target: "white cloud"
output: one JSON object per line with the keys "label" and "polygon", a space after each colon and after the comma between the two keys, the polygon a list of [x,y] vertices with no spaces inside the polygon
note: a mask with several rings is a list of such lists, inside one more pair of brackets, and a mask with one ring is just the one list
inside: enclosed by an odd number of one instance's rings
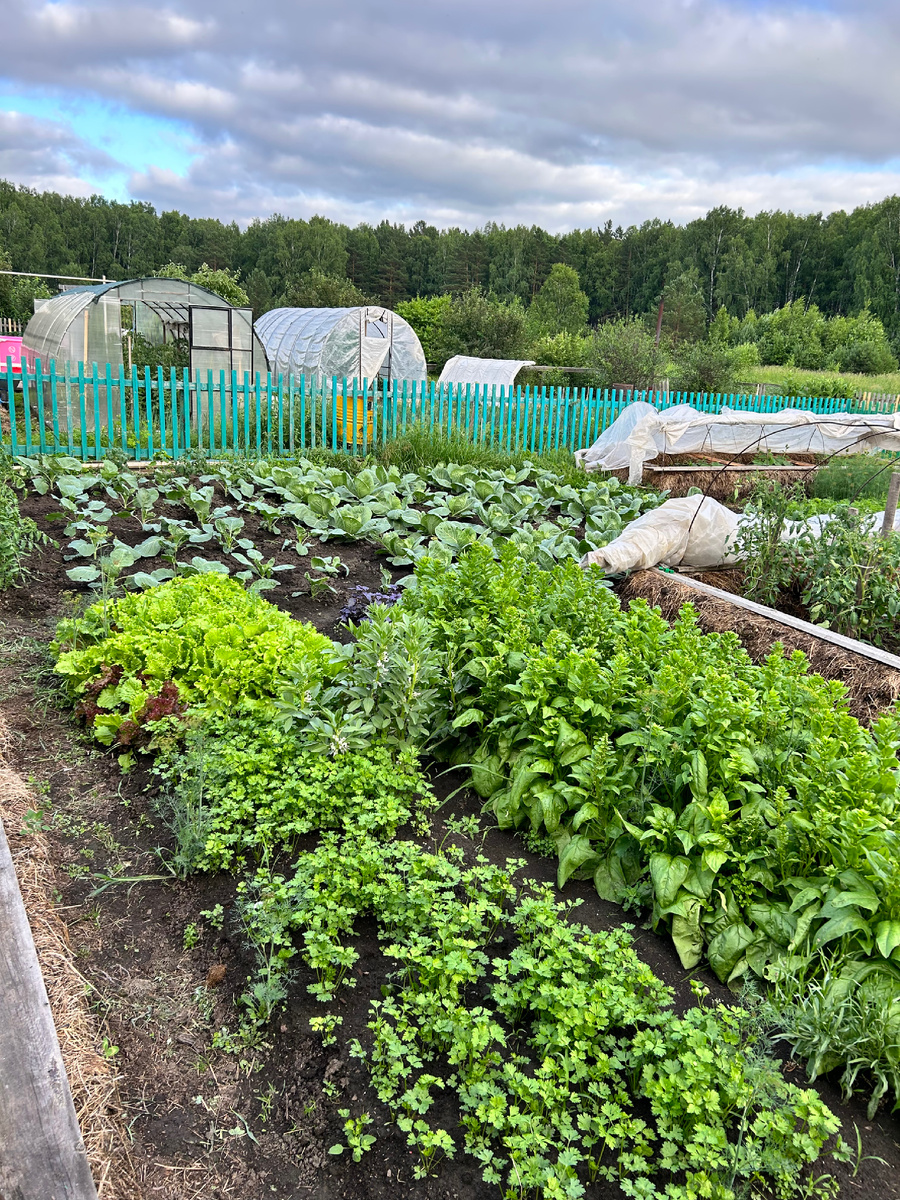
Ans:
{"label": "white cloud", "polygon": [[[149,164],[130,179],[136,195],[195,213],[247,219],[276,209],[301,215],[315,210],[341,219],[428,219],[438,222],[535,221],[555,228],[658,216],[686,219],[722,202],[752,210],[786,205],[804,211],[845,207],[878,198],[898,187],[898,100],[894,66],[900,52],[900,27],[886,2],[842,0],[827,11],[799,3],[741,4],[733,0],[556,0],[437,0],[376,6],[362,0],[336,0],[330,6],[271,0],[257,11],[236,0],[186,0],[157,12],[128,1],[104,5],[86,2],[19,9],[8,22],[5,63],[19,87],[61,88],[188,124],[198,156],[184,177]],[[64,152],[50,140],[48,156]]]}
{"label": "white cloud", "polygon": [[43,120],[19,112],[0,110],[0,178],[10,179],[40,189],[85,196],[96,192],[97,187],[86,179],[85,175],[110,174],[118,169],[118,164],[108,154],[77,137],[69,126],[62,123]]}
{"label": "white cloud", "polygon": [[60,0],[31,10],[30,26],[46,40],[67,48],[79,43],[98,49],[105,44],[133,43],[140,37],[142,50],[145,54],[161,47],[175,50],[200,44],[214,26],[212,19],[194,20],[169,10],[129,4],[103,5],[73,4]]}

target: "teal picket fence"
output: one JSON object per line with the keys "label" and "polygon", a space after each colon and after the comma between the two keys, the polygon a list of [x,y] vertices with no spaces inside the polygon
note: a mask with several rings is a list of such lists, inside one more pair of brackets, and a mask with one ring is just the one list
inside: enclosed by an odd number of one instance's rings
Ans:
{"label": "teal picket fence", "polygon": [[79,363],[59,370],[55,363],[17,372],[8,358],[0,375],[0,448],[13,455],[66,454],[85,460],[100,459],[113,450],[140,461],[162,455],[178,458],[197,450],[207,455],[293,456],[318,447],[361,454],[417,425],[464,436],[499,449],[536,453],[559,448],[574,450],[589,446],[628,404],[640,399],[661,408],[686,402],[703,411],[718,412],[724,407],[769,413],[789,406],[824,414],[855,411],[855,402],[847,399],[516,386],[440,385],[430,381],[371,381],[336,378],[231,375],[145,368],[128,372],[120,365]]}

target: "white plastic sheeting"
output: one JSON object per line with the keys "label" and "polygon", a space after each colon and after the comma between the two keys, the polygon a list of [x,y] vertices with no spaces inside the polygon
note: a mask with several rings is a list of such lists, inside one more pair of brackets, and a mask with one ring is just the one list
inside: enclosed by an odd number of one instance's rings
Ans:
{"label": "white plastic sheeting", "polygon": [[[600,565],[609,575],[661,566],[680,566],[696,569],[736,565],[739,561],[734,551],[736,536],[743,523],[754,520],[752,514],[735,513],[709,496],[696,495],[667,501],[633,521],[609,544],[584,556],[581,566]],[[822,514],[802,521],[786,522],[783,537],[785,541],[795,540],[805,533],[818,537],[832,518],[830,514]],[[873,533],[881,530],[885,513],[880,512],[863,518],[863,526]]]}
{"label": "white plastic sheeting", "polygon": [[472,384],[503,387],[511,387],[520,368],[535,365],[535,360],[499,360],[457,355],[449,359],[445,365],[439,378],[439,384],[449,383],[456,384]]}
{"label": "white plastic sheeting", "polygon": [[255,328],[265,348],[272,373],[290,376],[312,375],[362,380],[386,379],[390,382],[406,380],[424,381],[427,374],[425,356],[415,331],[402,317],[388,309],[372,306],[350,308],[278,308],[264,314],[256,321]]}
{"label": "white plastic sheeting", "polygon": [[900,414],[819,414],[797,409],[785,409],[776,413],[759,413],[723,408],[719,414],[702,413],[688,404],[660,410],[645,402],[637,401],[627,406],[590,448],[576,452],[576,461],[587,471],[629,469],[629,483],[638,484],[642,480],[644,464],[662,454],[686,454],[709,453],[723,455],[755,454],[759,451],[780,454],[833,454],[886,450],[900,453]]}
{"label": "white plastic sheeting", "polygon": [[585,555],[581,562],[582,566],[599,565],[611,574],[654,567],[682,565],[697,568],[734,564],[736,560],[730,550],[741,518],[713,498],[696,495],[667,501],[657,508],[645,513],[627,526],[620,535],[606,546]]}

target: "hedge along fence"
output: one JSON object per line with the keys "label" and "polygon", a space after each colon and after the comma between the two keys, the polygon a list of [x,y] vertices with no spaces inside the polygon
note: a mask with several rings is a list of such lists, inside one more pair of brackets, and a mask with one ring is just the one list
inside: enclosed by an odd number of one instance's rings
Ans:
{"label": "hedge along fence", "polygon": [[360,381],[356,379],[243,375],[170,369],[125,370],[121,365],[69,364],[60,372],[55,363],[14,372],[11,358],[0,375],[0,447],[15,455],[63,454],[97,460],[115,448],[132,459],[149,459],[158,454],[179,458],[196,449],[207,454],[294,455],[319,447],[362,454],[416,424],[445,432],[460,432],[474,441],[502,449],[535,453],[558,448],[574,450],[591,445],[629,403],[640,399],[661,409],[686,402],[707,413],[727,407],[772,413],[788,406],[823,414],[855,411],[855,401],[845,399],[604,389],[436,384],[432,381]]}

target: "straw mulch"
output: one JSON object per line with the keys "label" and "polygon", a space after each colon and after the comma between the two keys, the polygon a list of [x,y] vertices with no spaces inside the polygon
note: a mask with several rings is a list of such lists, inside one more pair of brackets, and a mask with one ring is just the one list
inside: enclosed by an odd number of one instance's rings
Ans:
{"label": "straw mulch", "polygon": [[[625,603],[641,597],[659,608],[667,620],[675,619],[683,606],[689,603],[697,610],[701,628],[707,632],[734,631],[754,661],[761,661],[779,641],[789,653],[798,649],[806,655],[810,670],[826,678],[840,681],[848,690],[850,711],[862,722],[869,723],[894,705],[900,695],[900,671],[731,604],[726,600],[703,595],[678,580],[677,576],[650,570],[637,572],[625,579],[616,591]],[[711,572],[702,576],[704,581],[725,590],[738,590],[730,579],[716,580]]]}
{"label": "straw mulch", "polygon": [[103,1044],[99,1024],[87,1001],[91,987],[76,968],[66,925],[55,910],[52,899],[55,883],[47,838],[39,831],[22,833],[26,812],[38,808],[38,800],[7,761],[8,730],[0,715],[0,816],[8,839],[20,889],[32,931],[79,1123],[100,1200],[140,1200],[119,1100],[114,1062],[104,1059],[98,1048]]}
{"label": "straw mulch", "polygon": [[705,494],[724,504],[738,504],[747,500],[752,494],[757,481],[761,478],[777,481],[783,488],[788,489],[799,483],[809,495],[816,470],[805,467],[774,471],[765,468],[736,470],[721,467],[709,466],[686,471],[668,471],[664,468],[656,470],[644,468],[643,485],[658,491],[667,490],[672,498],[685,496],[691,488],[697,488]]}
{"label": "straw mulch", "polygon": [[[761,478],[777,482],[787,490],[799,483],[807,495],[811,494],[818,466],[815,455],[791,455],[788,466],[774,467],[753,463],[753,455],[736,455],[729,458],[707,454],[684,455],[659,454],[654,460],[644,465],[642,483],[645,487],[659,491],[667,490],[671,499],[685,496],[691,488],[696,488],[722,503],[731,505],[743,503],[750,497],[757,481]],[[623,482],[627,482],[629,473],[626,468],[609,472]],[[667,467],[686,467],[694,469],[666,471]]]}

